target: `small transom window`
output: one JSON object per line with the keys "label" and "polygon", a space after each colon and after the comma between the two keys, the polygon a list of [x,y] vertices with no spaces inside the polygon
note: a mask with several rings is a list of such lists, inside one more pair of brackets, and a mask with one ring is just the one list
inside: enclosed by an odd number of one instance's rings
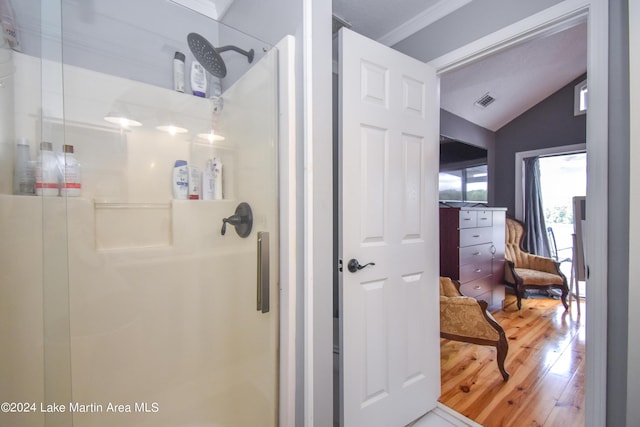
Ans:
{"label": "small transom window", "polygon": [[585,80],[575,86],[574,93],[574,115],[578,115],[585,114],[587,110],[588,102],[587,104],[588,96],[588,91],[587,80]]}

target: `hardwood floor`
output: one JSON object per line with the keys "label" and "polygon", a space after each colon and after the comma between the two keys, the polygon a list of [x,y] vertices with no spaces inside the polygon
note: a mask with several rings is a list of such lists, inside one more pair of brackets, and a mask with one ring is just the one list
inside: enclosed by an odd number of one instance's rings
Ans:
{"label": "hardwood floor", "polygon": [[585,326],[585,306],[581,307],[581,316],[577,315],[575,300],[571,310],[566,312],[560,301],[546,298],[524,298],[521,312],[516,309],[514,296],[507,294],[505,309],[494,313],[494,317],[504,327],[509,343],[509,350],[505,365],[506,369],[511,375],[510,380],[504,383],[497,367],[495,348],[445,340],[441,340],[441,376],[442,394],[439,401],[484,426],[534,426],[563,427],[584,426]]}

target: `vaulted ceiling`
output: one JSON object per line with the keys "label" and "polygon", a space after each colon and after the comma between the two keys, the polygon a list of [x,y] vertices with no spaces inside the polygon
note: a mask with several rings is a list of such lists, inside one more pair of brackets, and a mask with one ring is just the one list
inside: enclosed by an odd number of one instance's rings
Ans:
{"label": "vaulted ceiling", "polygon": [[[490,130],[495,131],[586,72],[587,39],[586,24],[582,23],[557,33],[538,38],[497,53],[487,58],[441,75],[441,107],[446,110],[471,122]],[[406,0],[391,2],[387,0],[333,0],[333,14],[346,22],[354,31],[392,47],[408,37],[420,37],[420,30],[471,2],[471,0]],[[486,93],[496,99],[484,109],[473,104]],[[422,42],[426,45],[433,42],[426,39]],[[421,45],[414,41],[413,45]]]}

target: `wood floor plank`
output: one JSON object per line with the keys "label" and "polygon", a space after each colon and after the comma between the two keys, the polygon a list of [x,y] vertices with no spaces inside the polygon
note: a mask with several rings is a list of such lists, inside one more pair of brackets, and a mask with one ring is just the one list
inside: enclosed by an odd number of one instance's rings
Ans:
{"label": "wood floor plank", "polygon": [[586,364],[581,363],[578,369],[548,417],[544,425],[550,427],[558,426],[569,427],[573,427],[584,426],[585,422],[584,399],[584,388]]}
{"label": "wood floor plank", "polygon": [[528,299],[523,301],[523,309],[519,311],[509,300],[504,310],[494,313],[495,319],[503,325],[509,342],[509,351],[505,365],[511,376],[508,382],[503,382],[497,367],[495,348],[445,340],[441,340],[441,376],[442,394],[439,401],[484,426],[577,426],[584,422],[584,316],[578,317],[574,312],[566,312],[559,301],[551,299]]}

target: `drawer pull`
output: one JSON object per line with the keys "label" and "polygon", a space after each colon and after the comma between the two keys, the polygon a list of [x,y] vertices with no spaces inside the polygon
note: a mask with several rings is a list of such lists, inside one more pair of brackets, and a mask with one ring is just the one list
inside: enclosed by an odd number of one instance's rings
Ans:
{"label": "drawer pull", "polygon": [[474,251],[473,256],[477,256],[481,254],[481,252],[475,252]]}
{"label": "drawer pull", "polygon": [[463,218],[464,221],[469,221],[472,219],[470,218]]}
{"label": "drawer pull", "polygon": [[485,220],[485,221],[489,219],[486,217],[481,217],[480,220]]}
{"label": "drawer pull", "polygon": [[472,236],[475,238],[479,238],[481,236],[477,234]]}
{"label": "drawer pull", "polygon": [[481,273],[483,271],[480,269],[475,269],[476,274],[477,273]]}
{"label": "drawer pull", "polygon": [[474,288],[476,290],[480,290],[482,287],[479,285],[475,285]]}

